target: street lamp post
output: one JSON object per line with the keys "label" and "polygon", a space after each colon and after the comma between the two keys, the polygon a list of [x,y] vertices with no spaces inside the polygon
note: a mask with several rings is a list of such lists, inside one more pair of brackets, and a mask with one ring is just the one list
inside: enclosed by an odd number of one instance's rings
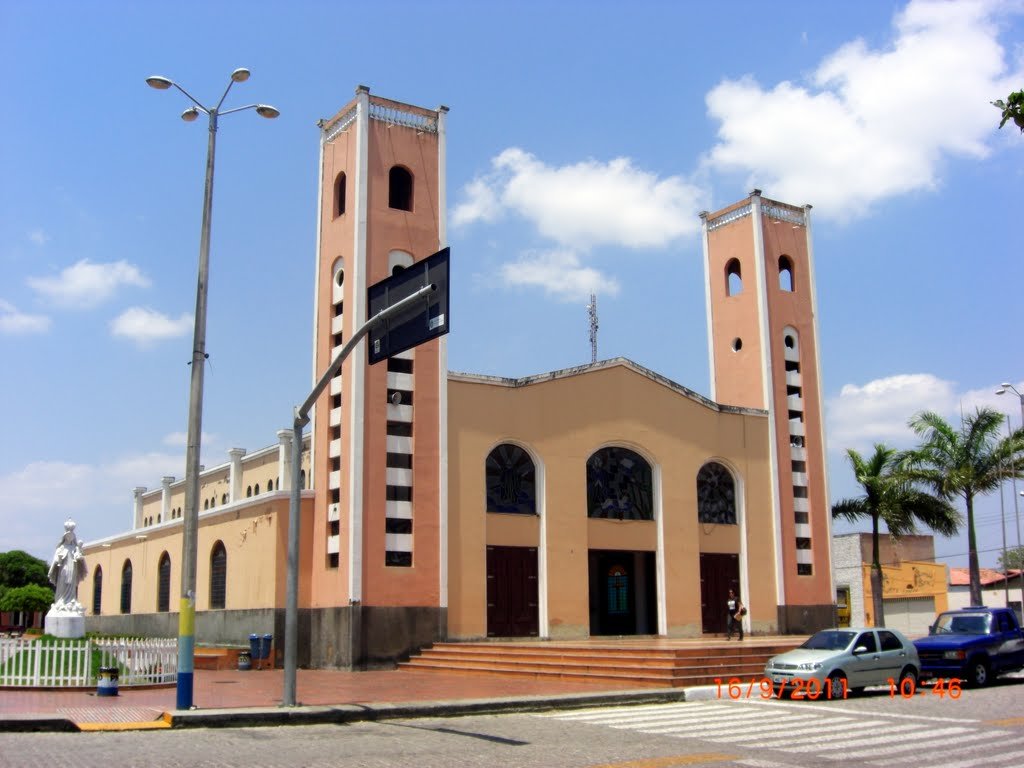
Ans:
{"label": "street lamp post", "polygon": [[208,116],[209,126],[196,298],[187,439],[185,508],[183,519],[182,566],[179,617],[178,660],[176,709],[190,709],[193,705],[195,626],[195,601],[201,432],[206,333],[210,230],[211,224],[215,149],[217,125],[220,116],[251,109],[264,118],[275,118],[280,114],[276,108],[263,104],[253,104],[221,111],[221,107],[233,84],[244,82],[250,78],[250,71],[241,67],[232,73],[226,89],[215,107],[205,107],[178,84],[163,76],[151,76],[145,80],[152,88],[164,91],[174,86],[194,104],[180,115],[187,123],[196,120],[200,112]]}
{"label": "street lamp post", "polygon": [[[1011,468],[1011,476],[1013,492],[1015,519],[1017,538],[1017,552],[1021,554],[1021,528],[1018,495],[1016,483],[1016,473]],[[1018,396],[1020,402],[1022,423],[1024,427],[1024,394],[1020,393],[1010,382],[1003,382],[996,391],[996,395],[1003,395],[1009,390]],[[1020,576],[1021,600],[1020,599],[1021,611],[1019,617],[1024,615],[1024,564],[1019,564],[1022,565]],[[1009,563],[1004,563],[1005,568],[1009,569]],[[1008,417],[1008,430],[1010,426]],[[1024,495],[1022,491],[1020,495]]]}

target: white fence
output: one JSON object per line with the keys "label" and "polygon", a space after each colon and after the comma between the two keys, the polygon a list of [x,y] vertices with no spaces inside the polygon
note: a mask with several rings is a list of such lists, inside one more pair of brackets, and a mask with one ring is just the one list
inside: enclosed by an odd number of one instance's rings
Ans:
{"label": "white fence", "polygon": [[91,663],[94,651],[99,652],[99,667],[117,667],[120,686],[147,685],[175,682],[177,677],[177,639],[120,639],[58,640],[48,643],[22,639],[0,639],[0,686],[51,687],[86,687],[95,685],[97,681]]}

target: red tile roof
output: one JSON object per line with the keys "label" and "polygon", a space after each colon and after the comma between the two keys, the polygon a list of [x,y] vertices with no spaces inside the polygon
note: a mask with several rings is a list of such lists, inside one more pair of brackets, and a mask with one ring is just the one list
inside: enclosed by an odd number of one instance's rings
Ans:
{"label": "red tile roof", "polygon": [[[970,582],[968,568],[949,567],[949,586],[968,586]],[[981,585],[985,586],[993,584],[1002,583],[1004,579],[1003,573],[994,569],[984,568],[980,568],[980,577]],[[1018,577],[1021,573],[1021,570],[1011,569],[1007,572],[1007,577],[1011,579]]]}

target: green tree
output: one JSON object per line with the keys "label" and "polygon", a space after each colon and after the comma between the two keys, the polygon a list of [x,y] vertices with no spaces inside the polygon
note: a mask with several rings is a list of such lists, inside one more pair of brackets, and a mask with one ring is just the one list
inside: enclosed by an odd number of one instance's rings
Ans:
{"label": "green tree", "polygon": [[1024,429],[1018,429],[1008,436],[999,438],[1005,415],[994,409],[985,407],[964,418],[959,429],[954,428],[936,413],[930,411],[920,412],[909,421],[909,425],[923,441],[919,447],[904,456],[911,477],[925,483],[944,499],[963,498],[965,504],[968,539],[968,557],[971,604],[982,605],[980,575],[974,517],[974,499],[997,489],[1004,478],[1024,476]]}
{"label": "green tree", "polygon": [[22,611],[26,612],[47,611],[53,602],[54,596],[53,590],[48,587],[42,587],[36,584],[28,584],[20,587],[9,588],[0,599],[0,611],[8,612],[13,611]]}
{"label": "green tree", "polygon": [[1005,102],[1000,99],[991,103],[1003,112],[999,126],[1000,130],[1008,121],[1012,120],[1020,129],[1024,134],[1024,90],[1022,90],[1009,94]]}
{"label": "green tree", "polygon": [[875,626],[885,626],[883,595],[883,582],[879,551],[880,524],[884,523],[890,536],[895,538],[915,532],[917,522],[947,537],[956,533],[961,522],[959,514],[946,500],[917,488],[903,471],[897,451],[883,444],[875,444],[874,453],[865,459],[855,449],[848,449],[847,454],[857,482],[863,491],[863,495],[841,500],[832,507],[832,518],[856,522],[866,518],[871,520],[872,546],[871,583]]}
{"label": "green tree", "polygon": [[1005,556],[1001,552],[998,558],[999,569],[1004,572],[1011,569],[1020,570],[1024,570],[1024,546],[1007,549]]}
{"label": "green tree", "polygon": [[0,554],[0,587],[20,587],[33,584],[43,587],[49,587],[48,574],[48,566],[46,562],[23,551],[15,550]]}

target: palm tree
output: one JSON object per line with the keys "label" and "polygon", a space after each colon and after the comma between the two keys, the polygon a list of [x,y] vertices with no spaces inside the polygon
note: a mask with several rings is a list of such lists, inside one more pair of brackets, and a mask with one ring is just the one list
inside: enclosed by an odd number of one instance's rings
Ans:
{"label": "palm tree", "polygon": [[1019,429],[1001,440],[999,435],[1005,416],[995,409],[985,407],[964,418],[959,429],[955,429],[936,413],[929,411],[917,413],[908,424],[923,441],[918,448],[906,454],[907,470],[914,479],[928,484],[938,496],[948,500],[958,496],[963,498],[966,505],[971,605],[982,605],[982,600],[974,516],[974,498],[997,489],[1003,479],[1009,477],[1024,477],[1024,429]]}
{"label": "palm tree", "polygon": [[854,522],[870,517],[872,526],[872,548],[871,583],[875,626],[885,626],[883,602],[883,582],[879,551],[879,524],[884,521],[890,536],[897,538],[915,531],[915,522],[919,522],[938,533],[949,536],[957,532],[961,517],[946,500],[916,488],[901,469],[900,456],[895,449],[882,444],[875,444],[873,454],[865,460],[855,449],[847,449],[847,455],[858,483],[864,491],[862,496],[839,501],[832,507],[832,517]]}

